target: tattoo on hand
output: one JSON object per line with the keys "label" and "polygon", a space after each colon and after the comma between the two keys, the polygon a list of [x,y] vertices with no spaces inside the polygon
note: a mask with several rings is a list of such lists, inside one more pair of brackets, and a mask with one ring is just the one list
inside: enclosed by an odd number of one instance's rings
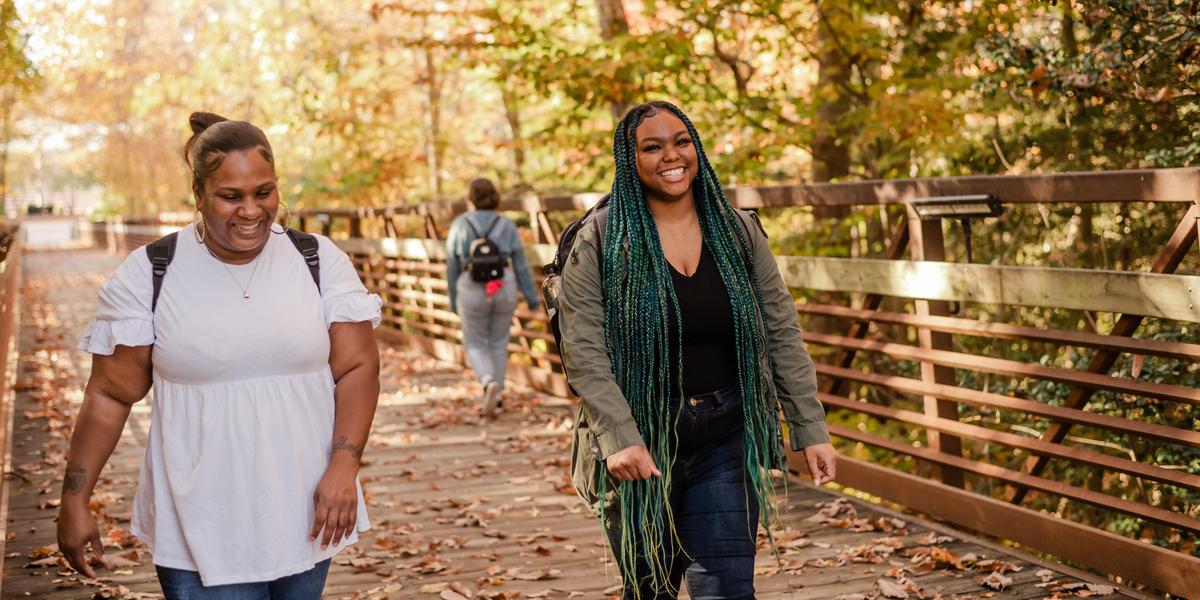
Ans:
{"label": "tattoo on hand", "polygon": [[363,453],[363,448],[348,441],[347,436],[341,436],[333,444],[332,452],[343,451],[350,453],[355,459],[360,459]]}
{"label": "tattoo on hand", "polygon": [[66,470],[63,485],[64,492],[74,495],[79,494],[83,489],[85,485],[87,477],[87,471],[85,467],[77,464],[68,464]]}

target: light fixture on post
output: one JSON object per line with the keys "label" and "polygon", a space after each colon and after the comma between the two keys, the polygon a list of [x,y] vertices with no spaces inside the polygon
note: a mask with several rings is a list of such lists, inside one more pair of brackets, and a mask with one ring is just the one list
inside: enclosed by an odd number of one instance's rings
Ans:
{"label": "light fixture on post", "polygon": [[968,263],[972,262],[971,237],[971,220],[978,218],[995,217],[1002,214],[1003,208],[999,199],[991,194],[982,194],[978,195],[967,195],[915,198],[910,201],[920,220],[933,220],[945,218],[961,220],[963,228]]}

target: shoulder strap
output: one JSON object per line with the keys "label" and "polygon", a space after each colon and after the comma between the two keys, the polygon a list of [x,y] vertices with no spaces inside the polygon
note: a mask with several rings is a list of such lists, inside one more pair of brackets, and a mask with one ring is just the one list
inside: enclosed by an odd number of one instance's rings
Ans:
{"label": "shoulder strap", "polygon": [[753,264],[754,260],[753,249],[754,251],[754,238],[747,222],[748,219],[754,221],[755,225],[765,238],[767,235],[757,213],[749,210],[743,212],[749,216],[744,216],[742,211],[734,209],[740,223],[746,236],[747,246],[743,248],[744,254],[744,258],[748,264]]}
{"label": "shoulder strap", "polygon": [[167,268],[173,259],[177,241],[178,232],[173,232],[147,245],[147,254],[152,266],[152,280],[153,284],[152,303],[152,313],[155,310]]}
{"label": "shoulder strap", "polygon": [[297,229],[287,228],[287,235],[293,244],[303,257],[309,269],[312,278],[317,287],[319,293],[320,290],[319,242],[314,235],[296,230]]}
{"label": "shoulder strap", "polygon": [[490,241],[490,236],[494,231],[497,225],[499,225],[503,219],[502,215],[496,214],[495,216],[496,218],[488,229],[486,234],[482,237]]}
{"label": "shoulder strap", "polygon": [[601,283],[602,305],[606,303],[606,287],[603,283],[605,233],[607,224],[608,212],[608,207],[606,206],[597,210],[592,221],[595,229],[596,240],[595,244],[598,268],[601,275]]}
{"label": "shoulder strap", "polygon": [[471,230],[475,238],[483,237],[479,234],[478,230],[472,220],[471,220],[469,215],[464,215],[463,218],[466,223]]}
{"label": "shoulder strap", "polygon": [[595,232],[597,259],[598,264],[603,265],[603,254],[608,214],[608,209],[605,207],[596,212],[593,221]]}

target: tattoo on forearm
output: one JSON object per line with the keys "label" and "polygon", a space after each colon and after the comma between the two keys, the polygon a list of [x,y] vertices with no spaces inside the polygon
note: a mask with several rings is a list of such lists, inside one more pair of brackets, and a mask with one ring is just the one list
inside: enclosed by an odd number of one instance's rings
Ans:
{"label": "tattoo on forearm", "polygon": [[83,491],[87,478],[87,471],[84,466],[76,464],[68,464],[66,470],[63,485],[64,491],[69,494],[76,495]]}
{"label": "tattoo on forearm", "polygon": [[360,459],[363,453],[363,448],[348,441],[347,436],[341,436],[333,444],[332,452],[344,451],[349,453],[357,459]]}

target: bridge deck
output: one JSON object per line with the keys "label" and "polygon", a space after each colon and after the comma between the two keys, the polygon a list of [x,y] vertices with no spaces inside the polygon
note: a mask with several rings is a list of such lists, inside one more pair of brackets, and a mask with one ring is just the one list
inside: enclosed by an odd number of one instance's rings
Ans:
{"label": "bridge deck", "polygon": [[[385,346],[384,392],[362,475],[374,527],[357,546],[337,557],[329,578],[327,598],[606,598],[616,593],[617,578],[605,555],[599,528],[570,489],[567,473],[570,424],[569,401],[518,390],[501,418],[480,426],[473,400],[478,389],[461,368]],[[94,250],[28,254],[19,345],[20,358],[7,491],[7,509],[2,598],[159,597],[151,559],[128,533],[129,512],[149,420],[149,405],[138,404],[96,494],[111,557],[121,557],[95,581],[81,581],[54,560],[54,518],[66,444],[91,360],[73,347],[93,313],[96,289],[119,259]],[[1039,560],[929,523],[797,482],[790,485],[779,563],[765,550],[758,557],[758,596],[765,599],[908,597],[912,598],[961,597],[1029,598],[1049,596],[1138,597],[1133,592],[1104,590],[1100,579]],[[1001,591],[980,584],[991,569],[1009,568],[992,580],[1009,582]],[[842,510],[824,523],[810,519],[823,507]]]}

